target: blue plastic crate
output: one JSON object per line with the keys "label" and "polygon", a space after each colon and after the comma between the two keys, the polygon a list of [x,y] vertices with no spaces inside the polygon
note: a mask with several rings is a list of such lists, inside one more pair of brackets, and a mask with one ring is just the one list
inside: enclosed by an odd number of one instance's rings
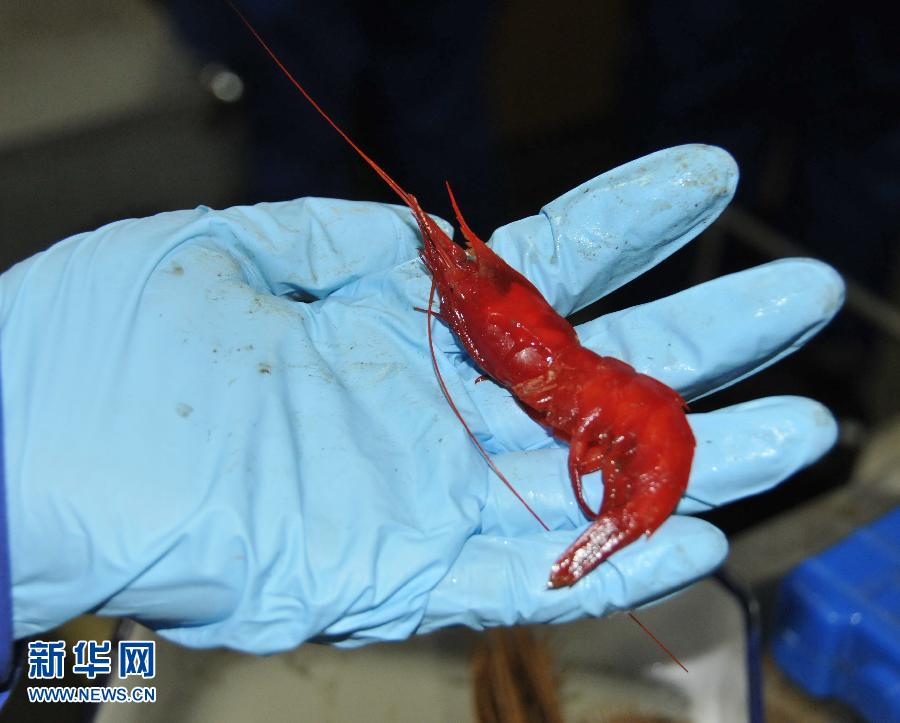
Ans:
{"label": "blue plastic crate", "polygon": [[870,721],[900,721],[900,511],[900,506],[887,515],[854,533],[838,544],[800,564],[781,582],[773,652],[780,666],[800,685],[814,696],[840,698]]}

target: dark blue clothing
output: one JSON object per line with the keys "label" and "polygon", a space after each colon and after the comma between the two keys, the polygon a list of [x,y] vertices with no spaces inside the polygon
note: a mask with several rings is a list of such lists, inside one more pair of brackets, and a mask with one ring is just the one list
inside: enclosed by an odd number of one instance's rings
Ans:
{"label": "dark blue clothing", "polygon": [[[13,676],[13,644],[12,621],[11,586],[7,529],[6,499],[4,470],[2,405],[0,405],[0,707],[2,707],[9,693]],[[0,377],[0,400],[2,400],[2,377]]]}

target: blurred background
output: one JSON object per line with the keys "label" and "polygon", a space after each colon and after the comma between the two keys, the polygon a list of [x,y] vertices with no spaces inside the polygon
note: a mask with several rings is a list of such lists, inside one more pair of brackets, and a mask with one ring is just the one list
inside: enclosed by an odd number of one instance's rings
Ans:
{"label": "blurred background", "polygon": [[[887,511],[900,500],[900,202],[900,53],[896,39],[898,11],[870,3],[756,1],[544,3],[538,0],[394,2],[259,0],[242,8],[311,93],[359,143],[434,213],[449,215],[441,183],[451,180],[471,226],[485,238],[497,226],[536,212],[543,204],[604,170],[663,147],[688,142],[719,144],[736,156],[742,175],[734,207],[699,239],[649,274],[580,313],[578,320],[675,292],[687,286],[784,256],[814,256],[835,265],[848,282],[848,302],[833,324],[796,356],[692,408],[702,411],[764,395],[801,394],[825,402],[841,421],[841,440],[824,460],[770,492],[709,515],[732,539],[729,569],[760,605],[763,636],[772,635],[778,586],[791,567]],[[0,1],[0,271],[66,236],[118,219],[204,204],[216,207],[310,195],[392,201],[389,193],[283,79],[223,2],[179,0],[35,0],[29,4]],[[767,663],[769,717],[852,720],[854,714],[836,704],[812,702]],[[780,694],[800,708],[779,709]]]}

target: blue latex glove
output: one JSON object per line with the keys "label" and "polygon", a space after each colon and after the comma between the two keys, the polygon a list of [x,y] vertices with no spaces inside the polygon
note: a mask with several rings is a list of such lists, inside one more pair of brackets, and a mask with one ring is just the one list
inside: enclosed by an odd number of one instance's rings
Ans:
{"label": "blue latex glove", "polygon": [[[419,240],[409,212],[395,206],[316,199],[221,210],[200,209],[119,222],[66,240],[0,276],[0,319],[15,635],[34,635],[85,611],[135,617],[173,640],[193,646],[225,645],[254,652],[282,651],[310,638],[353,644],[404,637],[457,622],[476,627],[519,622],[562,621],[624,609],[665,595],[711,572],[726,556],[726,541],[717,528],[688,516],[674,515],[651,537],[632,544],[571,589],[546,590],[549,567],[585,523],[573,501],[562,449],[494,383],[473,384],[478,374],[446,328],[434,321],[440,364],[457,405],[497,462],[554,530],[545,534],[488,469],[439,392],[427,347],[425,306],[430,281],[416,256]],[[494,248],[529,276],[563,314],[582,307],[659,262],[704,229],[729,202],[738,176],[732,159],[719,148],[686,146],[653,154],[594,179],[550,204],[539,214],[497,230]],[[696,398],[755,372],[799,347],[833,315],[842,301],[842,282],[830,268],[812,260],[787,260],[725,277],[666,299],[603,317],[580,328],[581,339]],[[770,487],[827,451],[836,436],[832,416],[816,402],[784,396],[690,417],[699,444],[689,486],[692,497],[715,506]],[[292,299],[299,291],[318,300],[307,304]],[[700,503],[685,500],[681,512],[697,511]]]}

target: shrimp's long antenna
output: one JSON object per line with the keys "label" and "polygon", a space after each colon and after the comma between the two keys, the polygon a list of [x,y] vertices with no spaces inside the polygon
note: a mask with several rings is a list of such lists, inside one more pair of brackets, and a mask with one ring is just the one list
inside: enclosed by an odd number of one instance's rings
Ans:
{"label": "shrimp's long antenna", "polygon": [[258,43],[287,78],[315,109],[328,123],[365,161],[387,184],[401,199],[405,203],[409,205],[411,196],[385,171],[354,142],[344,130],[328,115],[292,74],[277,55],[269,46],[256,29],[231,0],[224,0],[243,23]]}
{"label": "shrimp's long antenna", "polygon": [[673,661],[683,669],[685,673],[689,672],[685,665],[645,626],[635,615],[632,611],[628,611],[628,616],[665,652],[666,652]]}
{"label": "shrimp's long antenna", "polygon": [[[250,22],[231,0],[224,0],[243,23],[258,43],[292,84],[327,122],[388,185],[412,211],[418,223],[425,243],[429,243],[429,230],[435,225],[433,220],[426,214],[413,195],[407,192],[378,164],[363,151],[350,137],[321,107],[293,75]],[[439,385],[452,410],[460,421],[468,435],[488,465],[504,484],[545,530],[549,530],[548,526],[500,470],[471,430],[451,397],[438,365],[434,347],[430,317],[438,315],[432,310],[436,284],[432,281],[426,313],[428,338],[433,365]],[[463,220],[451,191],[451,201],[462,226],[465,237],[475,236]]]}

